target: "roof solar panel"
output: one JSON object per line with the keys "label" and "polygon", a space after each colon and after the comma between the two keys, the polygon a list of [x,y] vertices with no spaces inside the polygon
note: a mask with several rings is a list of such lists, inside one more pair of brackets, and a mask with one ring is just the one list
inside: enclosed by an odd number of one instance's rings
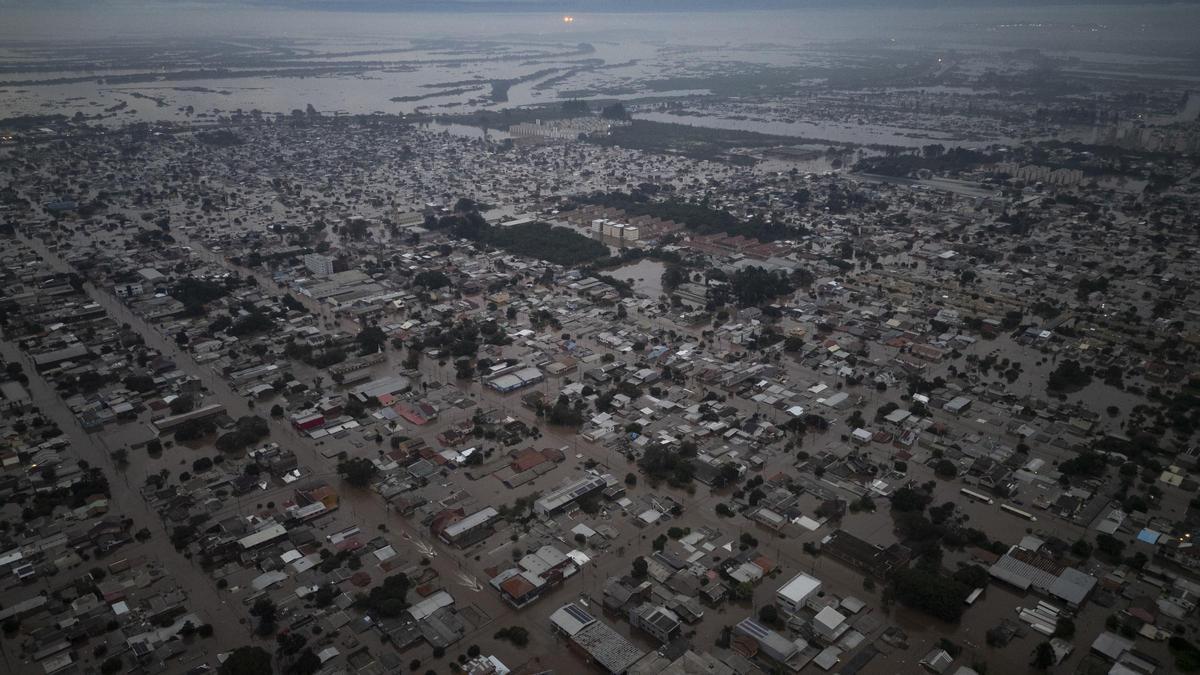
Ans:
{"label": "roof solar panel", "polygon": [[593,620],[593,617],[576,605],[570,604],[563,609],[573,618],[580,622],[585,624]]}
{"label": "roof solar panel", "polygon": [[741,628],[752,635],[760,638],[765,637],[769,631],[762,626],[751,620],[747,619],[740,623]]}

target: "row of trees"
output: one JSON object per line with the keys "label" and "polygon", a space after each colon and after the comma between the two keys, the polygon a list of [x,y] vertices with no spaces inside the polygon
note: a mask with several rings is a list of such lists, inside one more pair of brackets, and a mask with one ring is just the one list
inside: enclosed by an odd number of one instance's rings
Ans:
{"label": "row of trees", "polygon": [[504,227],[492,227],[469,201],[461,206],[467,211],[446,216],[431,222],[427,220],[426,227],[447,231],[454,236],[484,245],[496,247],[517,255],[536,258],[566,266],[576,266],[608,255],[608,248],[601,243],[567,228],[555,227],[543,222],[527,223]]}

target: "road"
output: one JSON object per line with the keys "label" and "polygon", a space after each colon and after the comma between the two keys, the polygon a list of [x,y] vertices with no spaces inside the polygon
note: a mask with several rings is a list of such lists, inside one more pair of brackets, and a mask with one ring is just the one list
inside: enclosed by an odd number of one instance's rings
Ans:
{"label": "road", "polygon": [[[536,626],[529,624],[528,616],[520,616],[486,585],[486,579],[476,567],[464,566],[461,553],[439,542],[405,519],[389,511],[385,503],[373,492],[355,489],[343,484],[339,490],[342,510],[350,510],[362,531],[375,533],[385,524],[395,548],[408,551],[412,563],[424,556],[461,605],[473,605],[492,621],[465,638],[464,644],[489,641],[496,626],[517,624],[529,626],[536,636]],[[256,411],[220,377],[192,359],[190,355],[126,307],[119,299],[87,282],[83,290],[119,323],[128,323],[151,346],[175,361],[178,368],[200,379],[208,391],[207,396],[225,405],[230,416],[253,415]],[[157,552],[206,617],[228,617],[231,606],[239,613],[247,612],[231,591],[215,592],[215,583],[198,566],[171,548],[165,533],[145,546]],[[37,376],[31,378],[31,394],[42,409],[49,412],[81,451],[81,457],[96,465],[104,466],[110,476],[119,476],[105,445],[103,432],[92,435],[84,433],[68,410],[46,384]],[[298,434],[286,420],[268,417],[272,439],[296,452],[300,465],[309,467],[315,474],[333,477],[334,460],[324,458],[313,440]],[[158,514],[153,512],[135,489],[114,489],[114,499],[120,511],[159,531],[163,530]],[[35,239],[25,240],[57,271],[70,271],[69,265]],[[269,492],[253,494],[235,508],[289,492],[280,487]],[[3,343],[5,357],[25,360],[13,344]],[[228,649],[244,642],[240,629],[222,644]],[[230,634],[219,629],[229,621],[218,622],[218,639]],[[554,653],[551,642],[546,642],[543,657]],[[571,661],[564,659],[558,667],[566,667]],[[543,607],[555,601],[545,598]],[[381,581],[377,571],[373,581]],[[535,637],[534,646],[542,639]]]}

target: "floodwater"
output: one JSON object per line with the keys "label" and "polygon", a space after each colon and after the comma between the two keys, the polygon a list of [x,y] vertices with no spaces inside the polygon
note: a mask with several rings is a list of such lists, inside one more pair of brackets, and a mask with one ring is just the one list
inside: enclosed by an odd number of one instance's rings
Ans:
{"label": "floodwater", "polygon": [[[660,112],[639,112],[635,117],[650,121],[719,129],[743,131],[857,145],[879,145],[909,147],[920,147],[935,143],[950,147],[978,148],[993,143],[1016,144],[1023,140],[1009,137],[996,137],[962,138],[949,133],[876,124],[858,124],[842,123],[825,120],[801,120],[797,121],[734,119],[715,115],[698,114],[678,115]],[[1057,138],[1064,140],[1079,140],[1091,134],[1091,129],[1083,131],[1072,131]]]}
{"label": "floodwater", "polygon": [[459,124],[435,122],[433,123],[420,126],[431,131],[439,131],[459,136],[499,141],[511,138],[510,134],[506,131]]}
{"label": "floodwater", "polygon": [[[962,43],[978,49],[1029,47],[1103,55],[1118,51],[1159,63],[1194,45],[1194,27],[1200,26],[1200,8],[1193,6],[1100,6],[940,9],[825,9],[717,13],[576,14],[570,24],[551,11],[497,14],[317,12],[163,5],[70,11],[12,9],[0,29],[0,84],[0,113],[0,117],[58,113],[105,114],[108,121],[204,119],[238,110],[285,114],[310,105],[324,113],[458,113],[584,98],[659,99],[694,95],[707,90],[654,91],[646,82],[675,77],[703,78],[749,64],[792,67],[822,59],[851,41],[866,40],[898,49],[926,49],[932,44]],[[906,129],[764,122],[751,130],[847,142],[918,146],[942,138],[910,138]],[[670,118],[663,120],[727,128],[750,128],[744,121]],[[121,84],[104,83],[106,76],[157,73],[158,81]],[[491,100],[491,80],[515,80],[505,101]],[[212,77],[167,80],[171,71],[226,70]],[[60,77],[86,78],[77,83],[36,83]],[[1094,24],[1102,28],[1087,32],[1069,27]],[[255,71],[251,77],[236,77],[237,71]]]}
{"label": "floodwater", "polygon": [[610,272],[611,276],[618,279],[628,281],[632,284],[634,292],[654,299],[662,295],[662,286],[661,277],[666,268],[664,263],[649,259],[642,259],[635,263],[622,266]]}

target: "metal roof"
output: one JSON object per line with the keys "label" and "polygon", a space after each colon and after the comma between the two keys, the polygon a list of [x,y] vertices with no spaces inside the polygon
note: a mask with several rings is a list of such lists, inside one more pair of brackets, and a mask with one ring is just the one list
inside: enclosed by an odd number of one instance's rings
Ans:
{"label": "metal roof", "polygon": [[573,636],[596,620],[596,619],[574,603],[570,603],[553,612],[549,618],[550,622],[561,631],[569,636]]}
{"label": "metal roof", "polygon": [[596,620],[575,634],[572,639],[578,646],[584,650],[599,664],[612,673],[620,674],[625,672],[646,654],[643,651],[631,643],[623,636],[602,621]]}

